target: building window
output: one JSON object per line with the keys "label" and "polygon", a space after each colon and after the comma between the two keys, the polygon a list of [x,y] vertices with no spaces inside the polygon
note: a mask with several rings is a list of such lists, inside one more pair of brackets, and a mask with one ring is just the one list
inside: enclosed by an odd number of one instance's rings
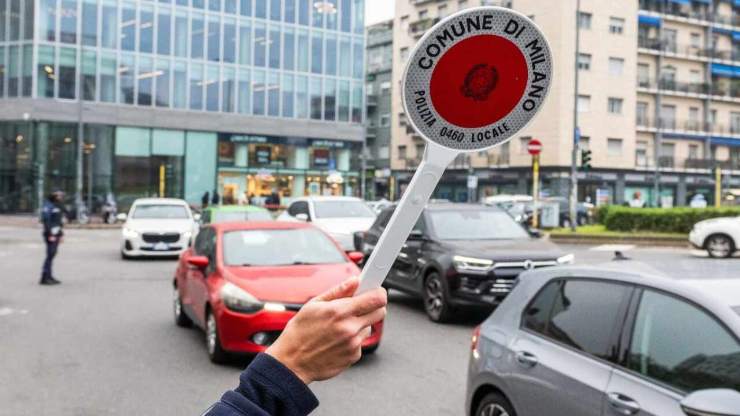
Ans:
{"label": "building window", "polygon": [[608,99],[608,112],[612,114],[622,114],[623,100],[624,99],[611,97],[609,98]]}
{"label": "building window", "polygon": [[619,35],[623,34],[624,28],[625,19],[621,18],[614,17],[610,17],[609,32],[613,34],[619,34]]}
{"label": "building window", "polygon": [[592,19],[592,15],[591,13],[579,12],[578,15],[578,27],[581,29],[585,29],[589,30],[591,29]]}
{"label": "building window", "polygon": [[591,66],[591,54],[579,53],[578,55],[578,59],[577,66],[579,70],[583,70],[587,71],[590,70]]}
{"label": "building window", "polygon": [[441,19],[447,16],[448,11],[448,8],[446,4],[442,4],[444,5],[439,5],[437,10],[438,14],[438,17]]}
{"label": "building window", "polygon": [[702,78],[701,71],[697,70],[691,70],[690,72],[689,79],[692,84],[698,84],[702,83]]}
{"label": "building window", "polygon": [[422,19],[426,19],[428,16],[428,10],[426,9],[422,10],[420,10],[418,14],[420,20]]}
{"label": "building window", "polygon": [[464,9],[464,8],[468,7],[468,1],[466,0],[459,0],[458,3],[458,9]]}
{"label": "building window", "polygon": [[379,123],[380,127],[389,127],[390,125],[390,118],[391,118],[390,114],[384,114],[380,116],[380,119]]}
{"label": "building window", "polygon": [[694,160],[699,159],[699,146],[696,144],[689,144],[688,153],[688,159],[690,159]]}
{"label": "building window", "polygon": [[590,150],[590,137],[588,136],[581,136],[578,143],[578,148],[581,150]]}
{"label": "building window", "polygon": [[639,87],[648,88],[650,87],[650,68],[648,64],[643,63],[639,63],[637,67],[637,78]]}
{"label": "building window", "polygon": [[519,154],[522,155],[527,155],[528,153],[528,145],[532,138],[531,136],[522,136],[521,138],[520,136]]}
{"label": "building window", "polygon": [[676,129],[676,105],[662,105],[660,111],[660,127],[668,129]]}
{"label": "building window", "polygon": [[622,156],[622,150],[623,140],[618,138],[607,138],[608,152],[608,157],[617,157]]}
{"label": "building window", "polygon": [[701,47],[701,35],[698,33],[692,32],[690,35],[690,46],[693,48],[700,49]]}
{"label": "building window", "polygon": [[620,58],[610,57],[609,60],[609,74],[613,76],[620,76],[623,74],[624,64],[624,59]]}
{"label": "building window", "polygon": [[381,94],[388,94],[390,91],[391,86],[391,82],[389,81],[385,81],[380,84]]}
{"label": "building window", "polygon": [[406,62],[409,56],[409,49],[408,47],[404,47],[400,49],[400,58],[402,62]]}
{"label": "building window", "polygon": [[646,102],[637,102],[636,111],[636,121],[638,126],[649,126],[648,103]]}
{"label": "building window", "polygon": [[700,130],[699,112],[699,108],[695,107],[689,107],[689,119],[687,125],[687,130],[696,131]]}
{"label": "building window", "polygon": [[409,16],[407,15],[400,17],[400,25],[401,29],[405,31],[409,29]]}
{"label": "building window", "polygon": [[426,146],[423,144],[417,144],[415,149],[416,151],[416,160],[421,160],[423,157],[424,151]]}
{"label": "building window", "polygon": [[635,162],[637,167],[647,167],[648,165],[647,149],[648,145],[646,141],[641,141],[639,139],[636,143],[635,158]]}
{"label": "building window", "polygon": [[590,111],[590,103],[591,97],[588,95],[579,95],[578,98],[577,104],[577,108],[578,112],[586,112]]}
{"label": "building window", "polygon": [[399,146],[398,147],[398,158],[403,160],[407,158],[407,148],[405,145],[401,145]]}
{"label": "building window", "polygon": [[730,115],[730,119],[731,123],[730,126],[731,134],[736,134],[740,133],[740,113],[738,112],[731,112]]}

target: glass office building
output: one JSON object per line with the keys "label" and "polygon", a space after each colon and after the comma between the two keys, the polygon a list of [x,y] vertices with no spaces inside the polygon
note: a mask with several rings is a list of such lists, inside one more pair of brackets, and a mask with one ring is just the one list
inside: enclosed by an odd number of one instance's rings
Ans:
{"label": "glass office building", "polygon": [[227,201],[247,192],[260,197],[276,190],[285,198],[314,194],[358,194],[360,150],[364,139],[364,0],[136,0],[0,0],[0,211],[31,211],[37,207],[40,196],[54,188],[99,198],[111,191],[124,205],[134,197],[155,195],[183,197],[197,204],[204,192],[216,189]]}

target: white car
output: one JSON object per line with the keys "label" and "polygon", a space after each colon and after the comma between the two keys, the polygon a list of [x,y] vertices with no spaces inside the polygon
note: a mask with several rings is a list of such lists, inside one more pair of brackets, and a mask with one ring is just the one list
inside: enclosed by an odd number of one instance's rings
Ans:
{"label": "white car", "polygon": [[376,217],[375,213],[362,199],[351,197],[318,196],[316,197],[304,197],[294,200],[289,206],[277,219],[283,221],[302,221],[311,222],[334,238],[344,251],[354,251],[354,232],[366,232],[372,225]]}
{"label": "white car", "polygon": [[725,217],[712,219],[701,221],[695,224],[689,235],[689,240],[693,246],[707,251],[711,257],[718,258],[724,258],[731,257],[736,251],[740,249],[740,216],[736,217]]}
{"label": "white car", "polygon": [[124,259],[143,256],[177,256],[189,246],[191,240],[197,231],[197,223],[188,205],[184,200],[160,198],[145,198],[136,200],[130,209],[122,229],[121,255]]}

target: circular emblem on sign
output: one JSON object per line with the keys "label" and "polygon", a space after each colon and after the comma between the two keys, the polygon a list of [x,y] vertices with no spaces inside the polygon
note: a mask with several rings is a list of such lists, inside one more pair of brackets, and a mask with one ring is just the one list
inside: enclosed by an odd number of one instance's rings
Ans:
{"label": "circular emblem on sign", "polygon": [[405,111],[414,128],[424,137],[445,147],[465,151],[481,150],[505,142],[526,125],[541,107],[548,92],[552,74],[552,63],[550,49],[541,31],[526,17],[512,10],[498,7],[479,7],[464,10],[441,21],[424,35],[409,58],[404,75],[402,92]]}

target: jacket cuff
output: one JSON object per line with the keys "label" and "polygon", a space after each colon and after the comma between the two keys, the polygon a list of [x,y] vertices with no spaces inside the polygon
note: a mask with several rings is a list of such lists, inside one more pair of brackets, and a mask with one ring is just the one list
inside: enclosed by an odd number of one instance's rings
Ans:
{"label": "jacket cuff", "polygon": [[318,400],[305,383],[301,380],[289,369],[277,360],[268,354],[260,353],[254,359],[240,377],[242,385],[255,375],[266,385],[269,385],[276,392],[280,392],[281,400],[292,402],[295,406],[299,414],[308,414],[320,405]]}

